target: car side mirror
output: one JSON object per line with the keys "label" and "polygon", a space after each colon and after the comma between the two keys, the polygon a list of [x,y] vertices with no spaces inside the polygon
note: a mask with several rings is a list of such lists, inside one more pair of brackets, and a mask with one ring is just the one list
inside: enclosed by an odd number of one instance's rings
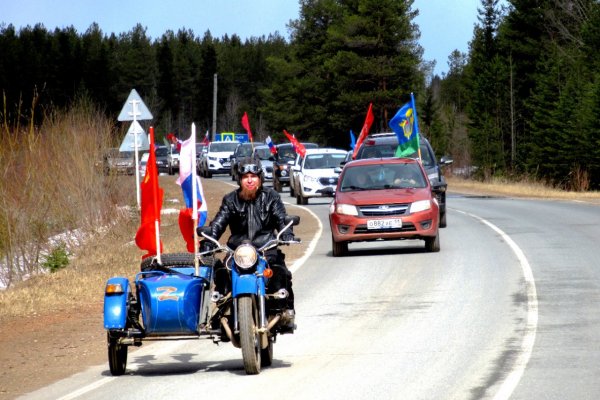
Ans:
{"label": "car side mirror", "polygon": [[453,163],[453,159],[447,156],[443,156],[439,161],[440,165],[445,166],[449,165]]}
{"label": "car side mirror", "polygon": [[334,173],[337,173],[338,174],[342,172],[342,167],[335,167],[334,169]]}
{"label": "car side mirror", "polygon": [[333,188],[329,187],[325,187],[320,191],[324,196],[333,197],[335,194],[335,192]]}
{"label": "car side mirror", "polygon": [[296,165],[292,165],[292,170],[297,172],[301,171],[301,167]]}

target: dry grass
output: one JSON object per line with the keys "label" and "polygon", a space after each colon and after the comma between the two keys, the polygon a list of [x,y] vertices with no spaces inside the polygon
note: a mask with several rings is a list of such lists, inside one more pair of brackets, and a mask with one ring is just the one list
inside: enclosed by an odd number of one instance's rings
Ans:
{"label": "dry grass", "polygon": [[[68,267],[51,274],[42,274],[20,283],[6,291],[0,293],[0,320],[6,318],[41,315],[63,310],[73,310],[86,306],[101,306],[103,302],[103,290],[108,278],[114,276],[126,276],[132,281],[139,270],[141,257],[145,252],[137,248],[134,242],[135,234],[139,226],[139,211],[132,209],[102,233],[97,235],[78,248]],[[177,210],[182,207],[183,199],[180,186],[175,183],[176,176],[159,176],[159,184],[164,191],[163,206],[163,214],[161,218],[161,237],[165,253],[178,252],[185,252],[185,243],[179,230]],[[288,212],[301,215],[302,224],[295,229],[296,234],[306,241],[300,246],[291,246],[284,249],[290,263],[301,256],[304,252],[312,235],[314,223],[309,220],[308,213],[297,208]],[[233,186],[214,180],[203,180],[204,191],[209,209],[209,218],[213,217],[219,206],[223,195],[232,190]],[[121,176],[122,183],[132,191],[135,197],[135,177]],[[169,210],[177,211],[172,213],[164,213]],[[221,240],[228,237],[227,231]]]}
{"label": "dry grass", "polygon": [[496,179],[489,182],[482,182],[454,177],[447,177],[449,191],[470,194],[478,194],[508,196],[517,197],[584,201],[595,203],[600,203],[600,192],[582,192],[566,191],[549,187],[543,183],[530,181],[512,182],[501,179]]}

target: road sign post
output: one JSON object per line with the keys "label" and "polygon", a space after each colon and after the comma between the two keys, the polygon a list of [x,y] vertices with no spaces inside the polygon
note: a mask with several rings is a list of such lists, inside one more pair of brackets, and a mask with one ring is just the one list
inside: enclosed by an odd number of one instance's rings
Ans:
{"label": "road sign post", "polygon": [[134,140],[135,160],[136,191],[138,208],[141,207],[139,175],[139,159],[138,152],[139,148],[138,143],[138,126],[141,130],[141,127],[137,121],[140,120],[151,120],[153,117],[145,104],[135,89],[132,89],[118,117],[118,121],[133,121],[132,124]]}

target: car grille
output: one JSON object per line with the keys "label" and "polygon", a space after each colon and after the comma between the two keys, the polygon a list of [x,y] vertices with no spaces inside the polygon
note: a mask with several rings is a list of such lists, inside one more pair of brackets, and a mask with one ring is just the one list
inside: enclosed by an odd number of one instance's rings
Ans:
{"label": "car grille", "polygon": [[403,222],[403,226],[401,228],[373,229],[368,229],[366,224],[361,225],[357,225],[354,231],[354,234],[375,233],[386,233],[405,232],[409,232],[416,231],[414,224],[410,222]]}
{"label": "car grille", "polygon": [[319,183],[324,186],[337,185],[338,179],[337,177],[321,177],[323,178],[319,178]]}
{"label": "car grille", "polygon": [[385,204],[383,205],[376,205],[360,206],[359,211],[360,215],[367,217],[374,217],[393,216],[402,215],[406,214],[410,204]]}
{"label": "car grille", "polygon": [[273,167],[269,166],[266,167],[266,172],[268,173],[272,173],[273,171]]}

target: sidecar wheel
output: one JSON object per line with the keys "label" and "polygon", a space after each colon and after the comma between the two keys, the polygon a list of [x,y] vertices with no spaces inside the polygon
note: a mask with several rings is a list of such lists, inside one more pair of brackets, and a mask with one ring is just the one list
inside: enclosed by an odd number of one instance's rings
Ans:
{"label": "sidecar wheel", "polygon": [[240,337],[244,367],[247,374],[252,375],[260,373],[261,361],[261,356],[260,339],[256,324],[257,319],[255,313],[256,309],[252,296],[243,296],[238,299],[238,310]]}
{"label": "sidecar wheel", "polygon": [[[162,267],[194,266],[194,254],[190,253],[167,253],[161,255]],[[142,271],[151,271],[155,269],[153,265],[155,259],[152,257],[148,257],[142,261],[140,266]]]}
{"label": "sidecar wheel", "polygon": [[261,367],[267,367],[272,365],[273,357],[273,342],[272,338],[268,338],[268,343],[269,343],[267,347],[263,349],[261,349]]}
{"label": "sidecar wheel", "polygon": [[112,338],[108,334],[108,355],[110,371],[113,376],[118,376],[123,375],[126,369],[128,350],[128,346],[120,344],[117,338]]}

